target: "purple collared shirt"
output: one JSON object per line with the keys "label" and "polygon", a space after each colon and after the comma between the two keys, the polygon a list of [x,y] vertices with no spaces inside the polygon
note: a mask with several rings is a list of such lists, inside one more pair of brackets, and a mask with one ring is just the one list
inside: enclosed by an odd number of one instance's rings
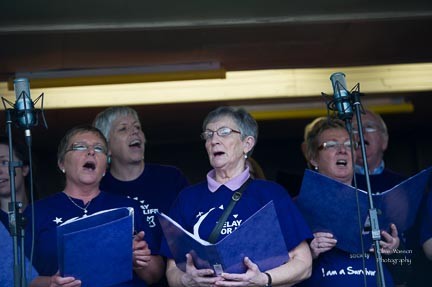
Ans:
{"label": "purple collared shirt", "polygon": [[247,181],[250,176],[249,169],[250,168],[246,166],[245,170],[239,175],[225,183],[225,184],[220,183],[215,180],[216,176],[216,172],[215,169],[211,170],[207,175],[207,179],[208,187],[211,192],[215,192],[220,186],[224,185],[231,190],[234,191],[238,189]]}

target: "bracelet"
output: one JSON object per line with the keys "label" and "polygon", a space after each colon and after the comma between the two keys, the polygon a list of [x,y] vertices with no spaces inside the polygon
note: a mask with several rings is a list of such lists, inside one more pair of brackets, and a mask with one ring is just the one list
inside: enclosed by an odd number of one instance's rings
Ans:
{"label": "bracelet", "polygon": [[266,285],[263,287],[272,287],[272,278],[271,276],[268,272],[264,272],[264,274],[268,277],[268,281]]}

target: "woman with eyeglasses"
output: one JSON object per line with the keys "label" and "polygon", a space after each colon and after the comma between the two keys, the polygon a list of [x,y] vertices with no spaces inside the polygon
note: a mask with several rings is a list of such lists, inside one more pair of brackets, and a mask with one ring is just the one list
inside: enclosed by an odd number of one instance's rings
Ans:
{"label": "woman with eyeglasses", "polygon": [[[365,286],[366,281],[368,286],[377,286],[376,264],[374,255],[371,251],[364,254],[351,254],[336,248],[337,240],[331,232],[314,232],[314,239],[309,244],[314,261],[311,278],[301,283],[300,286],[352,286]],[[315,120],[305,128],[305,141],[302,146],[304,154],[310,167],[316,171],[345,184],[351,185],[354,176],[350,139],[343,122],[334,118],[323,117]],[[382,254],[390,254],[398,247],[400,242],[396,227],[393,223],[391,226],[391,234],[385,231],[381,232],[382,240],[380,243],[382,249]],[[385,267],[385,276],[386,286],[393,286],[393,282],[390,274]],[[368,270],[365,277],[364,269]],[[339,206],[334,206],[334,208],[344,208]],[[365,266],[363,266],[363,257],[365,260]]]}
{"label": "woman with eyeglasses", "polygon": [[[205,240],[209,240],[211,233],[215,234],[213,242],[218,242],[234,230],[234,223],[241,225],[246,220],[254,213],[270,201],[274,202],[289,255],[289,261],[270,270],[260,270],[256,264],[244,254],[243,263],[247,271],[242,274],[223,273],[216,275],[213,269],[198,269],[190,254],[185,255],[187,259],[185,273],[176,264],[166,242],[162,242],[161,253],[168,257],[166,274],[170,287],[223,286],[248,286],[293,285],[307,278],[310,274],[312,260],[308,246],[306,242],[312,235],[303,218],[291,200],[286,190],[276,183],[260,179],[249,180],[250,174],[246,159],[250,156],[258,138],[258,127],[256,121],[245,110],[228,107],[219,107],[208,114],[203,123],[203,131],[201,136],[204,141],[212,170],[208,173],[205,181],[184,189],[176,200],[170,212],[170,216],[184,228]],[[234,192],[244,188],[243,193],[219,230],[212,232],[224,211],[230,203]],[[267,238],[268,244],[272,244],[272,238]],[[256,226],[257,230],[262,226]]]}
{"label": "woman with eyeglasses", "polygon": [[[143,215],[136,201],[102,191],[99,187],[100,182],[105,173],[107,165],[107,143],[105,138],[99,130],[91,126],[78,126],[68,131],[59,144],[57,155],[59,168],[65,177],[65,185],[64,190],[51,196],[38,201],[34,205],[27,208],[26,213],[29,223],[26,230],[26,253],[30,255],[32,244],[32,228],[31,223],[32,209],[34,213],[34,265],[41,276],[33,286],[82,286],[86,286],[86,282],[81,282],[79,278],[67,277],[61,277],[58,272],[56,230],[57,226],[69,219],[89,215],[99,211],[120,207],[134,207],[134,229],[137,234],[133,237],[133,279],[117,286],[143,286],[156,282],[163,275],[163,259],[159,256],[153,255],[152,248],[158,248],[150,230],[146,225]],[[91,246],[88,250],[81,250],[92,254]]]}

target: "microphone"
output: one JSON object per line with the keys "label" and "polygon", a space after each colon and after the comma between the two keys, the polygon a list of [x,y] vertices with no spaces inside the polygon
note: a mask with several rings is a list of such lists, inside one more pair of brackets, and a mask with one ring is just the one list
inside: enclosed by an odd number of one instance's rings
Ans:
{"label": "microphone", "polygon": [[347,120],[351,120],[353,116],[353,110],[351,104],[350,95],[346,87],[345,74],[340,72],[336,72],[338,73],[333,73],[330,77],[334,93],[334,104],[336,108],[337,112],[338,118],[345,121]]}
{"label": "microphone", "polygon": [[14,110],[15,114],[16,122],[20,127],[26,129],[26,134],[29,129],[37,124],[37,117],[35,116],[35,112],[34,103],[31,98],[30,91],[30,86],[28,78],[18,78],[14,80],[14,86],[16,98],[16,101],[14,105]]}

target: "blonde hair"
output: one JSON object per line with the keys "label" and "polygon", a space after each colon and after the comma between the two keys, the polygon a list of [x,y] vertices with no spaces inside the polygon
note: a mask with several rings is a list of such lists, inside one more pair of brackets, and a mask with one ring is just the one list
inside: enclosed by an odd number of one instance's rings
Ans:
{"label": "blonde hair", "polygon": [[304,154],[308,163],[312,159],[316,158],[318,152],[319,144],[318,140],[320,135],[326,130],[333,129],[345,129],[345,125],[343,121],[333,117],[321,117],[314,120],[309,124],[305,127],[304,142]]}

